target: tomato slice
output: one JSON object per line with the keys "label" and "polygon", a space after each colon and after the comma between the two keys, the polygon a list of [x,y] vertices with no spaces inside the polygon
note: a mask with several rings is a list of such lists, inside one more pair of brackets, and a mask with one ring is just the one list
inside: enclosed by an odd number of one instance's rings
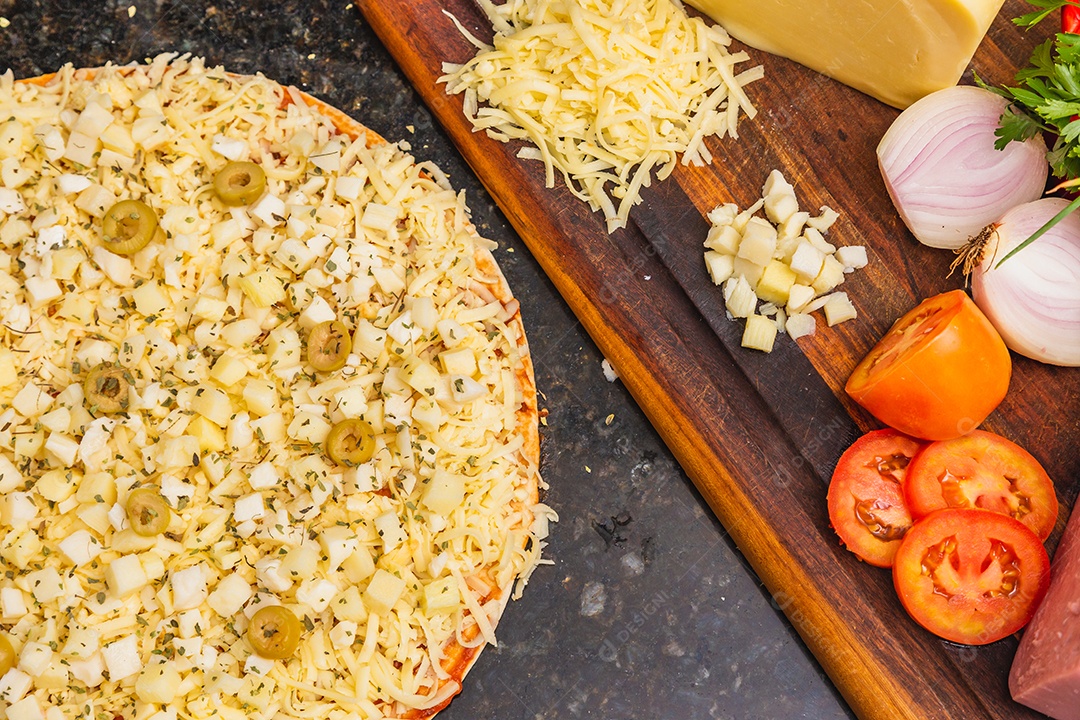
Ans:
{"label": "tomato slice", "polygon": [[1041,541],[1045,541],[1056,523],[1059,506],[1053,482],[1038,461],[1024,449],[1000,436],[986,431],[975,431],[966,436],[943,442],[931,443],[918,454],[909,466],[905,491],[907,506],[916,519],[935,510],[945,508],[978,508],[1008,515],[1027,525]]}
{"label": "tomato slice", "polygon": [[910,461],[925,443],[891,429],[869,432],[851,445],[842,455],[832,476],[828,493],[828,510],[831,524],[847,548],[867,562],[878,567],[889,567],[904,535],[912,524],[912,518],[905,504],[904,484]]}
{"label": "tomato slice", "polygon": [[1011,378],[1011,358],[1004,342],[985,316],[963,290],[956,290],[929,298],[898,320],[882,339],[856,367],[845,387],[848,394],[882,422],[908,435],[929,440],[944,440],[958,437],[976,428],[1004,398]]}
{"label": "tomato slice", "polygon": [[893,570],[894,584],[902,604],[914,620],[931,632],[947,640],[967,645],[982,645],[997,641],[1019,630],[1028,622],[1047,591],[1050,579],[1049,557],[1041,542],[1027,526],[1006,515],[975,509],[947,509],[936,511],[915,523],[906,535],[896,554]]}

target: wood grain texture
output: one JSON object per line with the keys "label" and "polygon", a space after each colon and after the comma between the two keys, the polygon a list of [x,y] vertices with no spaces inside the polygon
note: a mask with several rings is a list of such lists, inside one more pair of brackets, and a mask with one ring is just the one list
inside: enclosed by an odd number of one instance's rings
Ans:
{"label": "wood grain texture", "polygon": [[[491,37],[483,18],[470,0],[360,0],[360,8],[673,451],[799,633],[861,718],[1039,718],[1009,699],[1005,680],[1015,647],[1014,637],[977,650],[940,642],[910,621],[897,601],[889,574],[862,564],[840,546],[828,525],[824,492],[837,457],[855,436],[877,424],[841,393],[850,370],[894,320],[926,296],[960,285],[959,278],[945,279],[951,255],[919,246],[907,233],[891,205],[877,171],[873,148],[897,111],[792,63],[759,52],[752,55],[766,67],[766,80],[750,88],[761,115],[740,125],[740,140],[709,143],[716,160],[705,168],[679,168],[672,177],[646,191],[627,228],[608,236],[600,219],[562,187],[545,189],[541,166],[515,159],[517,149],[472,132],[457,97],[448,97],[437,81],[443,62],[463,62],[473,54],[444,9],[479,37]],[[770,169],[783,169],[806,208],[831,205],[845,216],[831,235],[841,244],[865,244],[872,262],[844,286],[859,307],[860,319],[795,342],[782,337],[770,356],[740,349],[741,325],[727,321],[718,289],[710,284],[700,256],[707,226],[702,214],[721,202],[753,203]],[[1018,441],[1039,458],[1057,483],[1064,510],[1049,545],[1055,545],[1080,487],[1080,371],[1048,367],[1016,357],[1010,396],[984,426]],[[1002,83],[1028,55],[1036,37],[1024,37],[1007,22],[1022,6],[1010,0],[973,63],[983,77]]]}

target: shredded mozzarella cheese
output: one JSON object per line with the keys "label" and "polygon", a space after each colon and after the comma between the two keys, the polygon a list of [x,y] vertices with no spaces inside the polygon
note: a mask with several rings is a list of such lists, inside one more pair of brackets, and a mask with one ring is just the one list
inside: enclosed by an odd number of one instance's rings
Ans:
{"label": "shredded mozzarella cheese", "polygon": [[481,3],[496,32],[492,46],[480,42],[457,26],[478,47],[478,55],[462,65],[444,64],[444,81],[450,94],[464,93],[464,109],[475,129],[503,142],[518,138],[533,144],[522,148],[518,157],[543,161],[547,187],[553,187],[557,170],[572,193],[604,213],[609,232],[626,225],[631,207],[640,201],[640,190],[650,185],[653,170],[661,181],[673,171],[681,153],[683,165],[710,163],[712,156],[704,141],[711,135],[736,137],[740,111],[752,119],[757,112],[742,87],[764,76],[761,65],[736,73],[735,66],[750,59],[746,52],[729,53],[731,39],[720,26],[709,26],[669,0],[509,0],[503,4]]}

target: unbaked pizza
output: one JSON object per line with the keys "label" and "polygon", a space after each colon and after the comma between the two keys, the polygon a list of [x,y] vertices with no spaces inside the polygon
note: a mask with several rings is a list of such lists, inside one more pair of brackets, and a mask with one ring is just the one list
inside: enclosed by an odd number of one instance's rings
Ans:
{"label": "unbaked pizza", "polygon": [[75,70],[24,82],[0,76],[0,713],[10,720],[268,718],[325,719],[428,717],[447,705],[494,630],[507,601],[537,566],[552,512],[539,502],[537,408],[532,369],[517,303],[459,195],[435,167],[386,142],[337,110],[260,76],[237,76],[186,57],[162,56],[145,65]]}

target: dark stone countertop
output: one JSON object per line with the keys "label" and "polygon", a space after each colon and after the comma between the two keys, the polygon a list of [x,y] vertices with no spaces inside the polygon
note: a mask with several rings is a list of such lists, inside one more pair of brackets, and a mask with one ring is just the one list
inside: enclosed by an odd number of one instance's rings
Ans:
{"label": "dark stone countertop", "polygon": [[522,600],[510,604],[498,629],[499,647],[486,649],[460,695],[440,718],[678,718],[831,719],[852,715],[782,615],[622,385],[605,381],[598,351],[353,6],[345,2],[158,0],[37,2],[30,0],[0,0],[0,71],[11,68],[17,77],[37,76],[69,62],[82,66],[139,61],[163,51],[191,52],[240,73],[260,71],[279,82],[293,84],[350,113],[390,140],[408,139],[419,160],[434,160],[467,195],[480,231],[500,244],[495,254],[521,303],[544,407],[550,412],[543,433],[543,473],[551,487],[545,499],[560,515],[544,555],[555,563],[538,569]]}

